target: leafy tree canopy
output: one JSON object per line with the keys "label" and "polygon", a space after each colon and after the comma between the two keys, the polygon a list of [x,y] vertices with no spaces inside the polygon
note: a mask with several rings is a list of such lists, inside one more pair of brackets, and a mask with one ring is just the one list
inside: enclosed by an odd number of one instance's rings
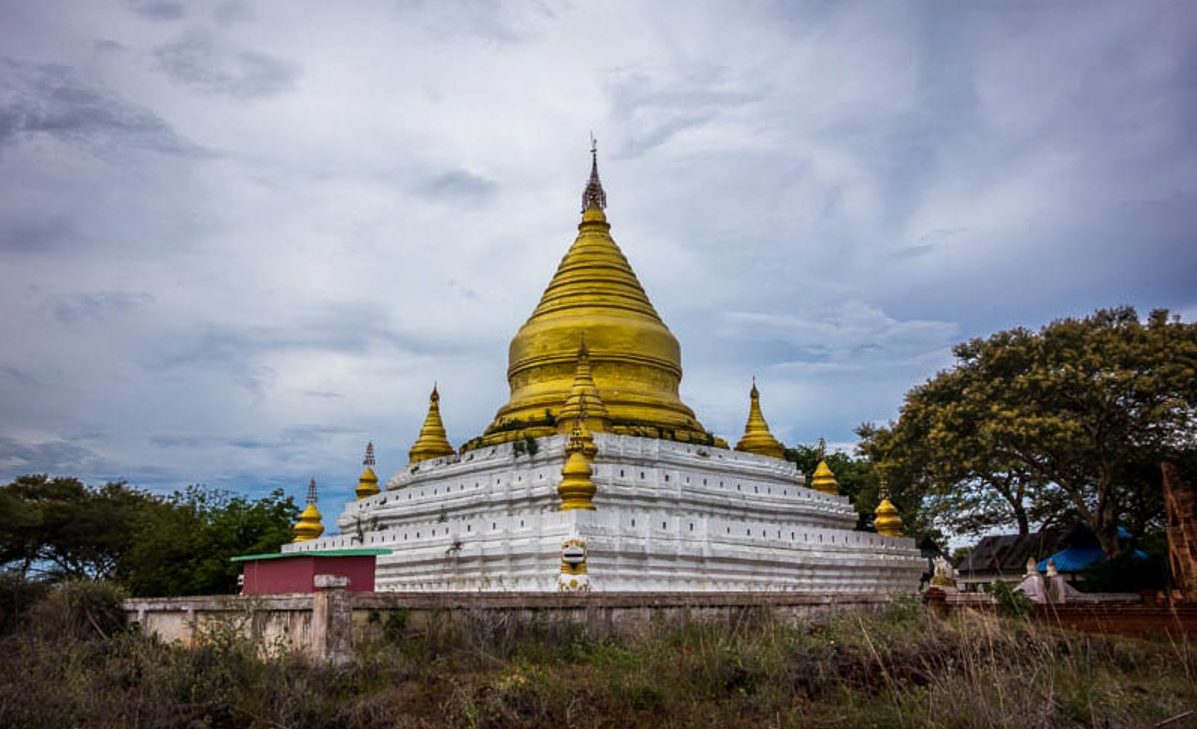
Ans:
{"label": "leafy tree canopy", "polygon": [[196,486],[166,497],[143,492],[118,482],[92,488],[75,479],[34,475],[20,477],[0,490],[0,565],[19,574],[55,581],[72,578],[113,579],[125,584],[134,594],[142,596],[222,593],[234,590],[239,569],[229,558],[240,554],[275,551],[288,540],[299,509],[280,489],[258,500]]}
{"label": "leafy tree canopy", "polygon": [[115,481],[92,490],[74,478],[51,478],[45,475],[22,476],[0,489],[0,510],[5,516],[0,522],[0,562],[14,568],[23,575],[35,574],[52,579],[81,578],[104,579],[112,577],[120,561],[132,547],[142,511],[151,505],[153,497]]}
{"label": "leafy tree canopy", "polygon": [[1087,317],[1059,319],[1036,332],[1018,328],[960,344],[954,350],[956,365],[907,393],[898,421],[882,428],[861,427],[862,447],[889,483],[902,485],[922,498],[925,517],[963,534],[1015,523],[1021,531],[1068,514],[1090,526],[1111,558],[1122,550],[1116,531],[1121,524],[1137,535],[1158,524],[1162,511],[1158,477],[1160,460],[1191,463],[1197,443],[1197,327],[1158,309],[1142,322],[1132,307],[1100,310]]}

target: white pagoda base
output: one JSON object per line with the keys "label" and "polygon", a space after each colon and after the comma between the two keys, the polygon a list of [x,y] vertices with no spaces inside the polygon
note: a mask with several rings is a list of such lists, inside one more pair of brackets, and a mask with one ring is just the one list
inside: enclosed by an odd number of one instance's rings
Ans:
{"label": "white pagoda base", "polygon": [[556,488],[563,464],[565,435],[538,439],[532,456],[508,444],[422,462],[394,476],[381,494],[349,503],[337,522],[342,534],[284,546],[283,552],[378,546],[393,551],[378,558],[376,589],[411,591],[558,591],[565,541],[578,539],[586,546],[583,586],[595,591],[712,591],[915,592],[926,563],[911,540],[852,530],[858,517],[846,498],[808,489],[793,463],[727,449],[596,432],[594,511],[560,511]]}

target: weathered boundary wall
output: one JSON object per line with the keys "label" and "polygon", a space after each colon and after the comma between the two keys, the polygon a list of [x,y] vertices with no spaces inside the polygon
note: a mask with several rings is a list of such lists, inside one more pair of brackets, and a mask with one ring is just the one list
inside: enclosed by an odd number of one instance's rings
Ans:
{"label": "weathered boundary wall", "polygon": [[1100,605],[1068,604],[1059,606],[1051,605],[1037,606],[1038,619],[1045,623],[1068,629],[1089,632],[1145,636],[1185,636],[1197,640],[1197,604],[1171,607],[1150,605]]}
{"label": "weathered boundary wall", "polygon": [[190,644],[227,630],[255,639],[264,651],[279,648],[302,650],[314,658],[338,663],[350,660],[354,644],[380,628],[378,617],[399,610],[409,630],[427,630],[431,621],[462,621],[557,622],[581,625],[591,636],[636,635],[662,624],[684,624],[692,620],[736,620],[761,607],[794,621],[841,611],[885,609],[893,597],[876,593],[847,593],[829,594],[736,592],[726,593],[412,593],[390,592],[356,593],[333,587],[308,594],[245,596],[241,595],[135,599],[123,603],[127,618],[140,624],[143,631],[169,641]]}
{"label": "weathered boundary wall", "polygon": [[[1140,595],[1119,593],[1099,594],[1088,593],[1078,600],[1062,604],[1035,604],[1030,617],[1035,621],[1048,626],[1086,632],[1140,636],[1163,636],[1197,638],[1197,604],[1160,605],[1143,603]],[[941,592],[938,602],[931,593],[926,593],[930,609],[943,614],[964,610],[995,611],[996,604],[989,595],[962,592],[945,597]]]}

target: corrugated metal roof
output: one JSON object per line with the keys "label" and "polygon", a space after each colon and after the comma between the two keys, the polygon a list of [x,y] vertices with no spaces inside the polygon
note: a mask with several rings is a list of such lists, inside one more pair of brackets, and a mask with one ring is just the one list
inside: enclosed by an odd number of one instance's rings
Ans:
{"label": "corrugated metal roof", "polygon": [[956,567],[961,573],[988,572],[1012,572],[1019,573],[1025,570],[1028,558],[1034,557],[1041,553],[1042,549],[1056,546],[1055,537],[1036,533],[1025,535],[1012,534],[987,536],[981,539],[971,553],[964,557]]}
{"label": "corrugated metal roof", "polygon": [[390,554],[392,550],[379,548],[363,548],[359,549],[341,549],[284,553],[273,553],[244,555],[231,558],[234,562],[254,561],[296,557],[313,557],[317,558],[330,557],[375,556]]}

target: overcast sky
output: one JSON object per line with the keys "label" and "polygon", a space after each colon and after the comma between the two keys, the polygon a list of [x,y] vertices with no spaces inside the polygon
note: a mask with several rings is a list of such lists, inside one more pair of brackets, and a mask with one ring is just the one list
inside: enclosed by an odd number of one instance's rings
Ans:
{"label": "overcast sky", "polygon": [[258,494],[279,485],[300,496],[309,475],[319,479],[326,513],[352,494],[365,441],[375,440],[384,478],[403,466],[436,379],[449,436],[457,444],[480,433],[507,396],[506,350],[574,236],[594,130],[614,234],[683,351],[682,395],[706,426],[734,442],[742,429],[753,374],[774,433],[787,442],[851,443],[857,423],[893,419],[905,391],[951,363],[950,346],[961,339],[1122,304],[1197,314],[1197,3],[1188,2],[574,2],[39,2],[0,0],[0,480],[39,471],[166,490],[196,482]]}

